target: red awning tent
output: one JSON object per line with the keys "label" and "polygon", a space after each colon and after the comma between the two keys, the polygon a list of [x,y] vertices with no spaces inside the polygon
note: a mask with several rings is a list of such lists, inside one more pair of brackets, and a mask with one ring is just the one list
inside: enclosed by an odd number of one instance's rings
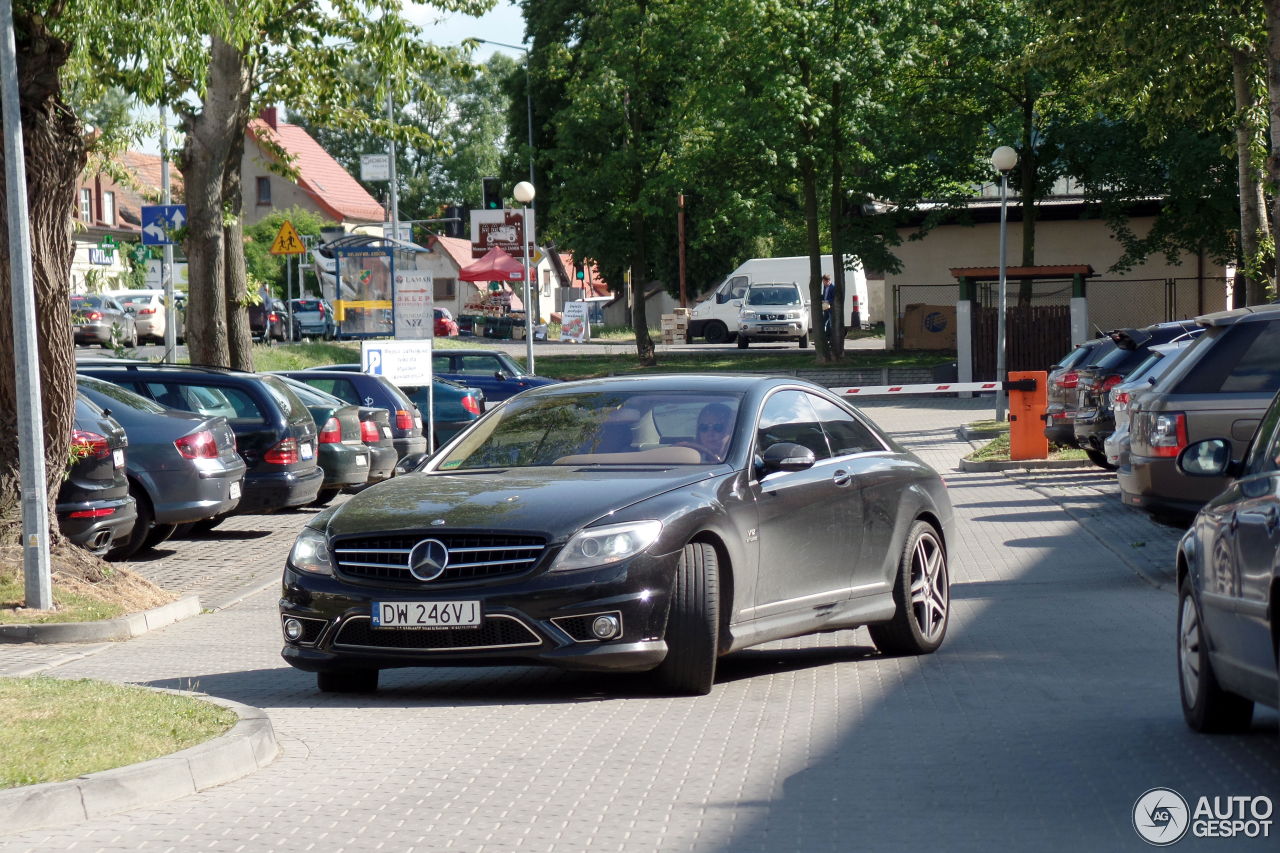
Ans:
{"label": "red awning tent", "polygon": [[513,258],[505,251],[496,247],[491,249],[481,258],[466,266],[460,268],[459,279],[472,282],[483,281],[523,281],[524,277],[523,264]]}

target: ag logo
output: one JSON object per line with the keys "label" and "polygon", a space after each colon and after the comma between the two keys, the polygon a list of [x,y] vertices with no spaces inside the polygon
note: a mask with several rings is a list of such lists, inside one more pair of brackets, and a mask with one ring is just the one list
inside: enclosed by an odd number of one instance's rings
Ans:
{"label": "ag logo", "polygon": [[1144,793],[1134,804],[1132,819],[1135,830],[1144,841],[1156,846],[1166,846],[1176,843],[1186,834],[1190,823],[1190,814],[1186,800],[1174,790],[1166,788],[1153,788]]}

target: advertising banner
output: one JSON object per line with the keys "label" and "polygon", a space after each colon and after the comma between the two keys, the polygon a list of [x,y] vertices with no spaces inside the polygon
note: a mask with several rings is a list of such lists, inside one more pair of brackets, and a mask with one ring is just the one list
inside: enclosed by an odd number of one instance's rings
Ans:
{"label": "advertising banner", "polygon": [[394,278],[394,298],[395,338],[400,339],[409,339],[414,340],[434,337],[434,320],[432,298],[433,276],[427,272],[410,270],[396,272]]}
{"label": "advertising banner", "polygon": [[567,302],[563,310],[560,341],[587,342],[590,338],[590,324],[588,303],[584,301]]}

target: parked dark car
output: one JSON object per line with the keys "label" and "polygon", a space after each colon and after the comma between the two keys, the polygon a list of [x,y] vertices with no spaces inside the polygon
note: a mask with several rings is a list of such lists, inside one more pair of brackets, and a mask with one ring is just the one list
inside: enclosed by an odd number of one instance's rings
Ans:
{"label": "parked dark car", "polygon": [[432,353],[433,375],[454,382],[483,391],[486,404],[498,403],[529,388],[552,384],[560,381],[530,373],[502,351],[459,349],[437,351]]}
{"label": "parked dark car", "polygon": [[1123,382],[1112,388],[1108,395],[1115,422],[1115,430],[1104,440],[1104,450],[1110,463],[1120,469],[1128,466],[1129,446],[1130,408],[1139,397],[1153,386],[1163,374],[1169,370],[1185,350],[1189,348],[1193,340],[1189,339],[1151,347],[1147,359],[1130,373]]}
{"label": "parked dark car", "polygon": [[107,410],[128,435],[127,471],[129,492],[135,499],[138,516],[131,535],[108,553],[111,559],[126,559],[169,538],[178,524],[200,521],[232,512],[240,502],[246,466],[236,450],[235,436],[224,417],[209,417],[165,407],[113,383],[82,374],[76,381],[81,394]]}
{"label": "parked dark car", "polygon": [[290,301],[293,319],[292,339],[296,341],[306,337],[317,337],[330,340],[335,336],[337,325],[333,309],[327,301],[317,298],[297,298]]}
{"label": "parked dark car", "polygon": [[318,390],[357,405],[382,408],[388,411],[392,442],[399,460],[411,455],[423,454],[426,450],[427,442],[422,429],[422,422],[414,404],[396,385],[384,377],[353,370],[341,370],[329,368],[311,368],[298,371],[283,371],[279,374],[304,382]]}
{"label": "parked dark car", "polygon": [[1207,477],[1213,483],[1224,477],[1235,477],[1226,490],[1205,504],[1179,546],[1176,565],[1179,594],[1177,643],[1182,706],[1186,722],[1197,731],[1239,731],[1249,727],[1255,703],[1275,707],[1280,703],[1280,681],[1276,643],[1280,633],[1280,399],[1278,395],[1268,408],[1242,461],[1233,461],[1234,440],[1224,436],[1199,441],[1186,447],[1177,458],[1178,469],[1189,478]]}
{"label": "parked dark car", "polygon": [[390,414],[386,408],[359,406],[359,412],[362,441],[369,450],[370,455],[368,485],[393,477],[399,457],[395,447],[390,424]]}
{"label": "parked dark car", "polygon": [[59,490],[55,507],[60,532],[72,543],[100,555],[107,553],[113,545],[129,537],[137,517],[135,501],[130,494],[126,470],[126,431],[98,405],[79,394],[76,399],[71,446],[75,461],[71,464]]}
{"label": "parked dark car", "polygon": [[1073,422],[1078,394],[1077,388],[1079,376],[1078,368],[1091,364],[1098,358],[1114,349],[1116,344],[1112,338],[1106,336],[1087,340],[1073,348],[1063,359],[1049,368],[1047,382],[1047,406],[1045,418],[1045,435],[1052,443],[1062,445],[1073,445],[1075,440]]}
{"label": "parked dark car", "polygon": [[580,670],[655,671],[660,684],[674,692],[702,694],[713,688],[717,657],[749,646],[810,633],[868,624],[876,646],[890,654],[926,654],[941,645],[949,618],[948,542],[953,515],[944,483],[934,471],[825,389],[805,382],[772,377],[683,375],[597,380],[534,388],[499,407],[416,472],[379,484],[314,517],[295,542],[284,572],[281,611],[285,661],[316,674],[320,690],[373,690],[380,669],[411,666],[542,663]]}
{"label": "parked dark car", "polygon": [[97,294],[71,294],[69,303],[72,316],[73,339],[75,344],[97,344],[105,348],[113,348],[118,345],[137,347],[138,335],[133,313],[112,296]]}
{"label": "parked dark car", "polygon": [[1091,360],[1091,364],[1078,368],[1077,399],[1072,423],[1075,444],[1082,449],[1094,464],[1107,469],[1115,469],[1105,456],[1104,441],[1115,428],[1114,412],[1110,403],[1109,392],[1146,360],[1152,346],[1178,341],[1199,335],[1204,329],[1191,321],[1151,325],[1139,330],[1120,330],[1109,334],[1116,343],[1116,347],[1106,354]]}
{"label": "parked dark car", "polygon": [[285,341],[288,336],[286,329],[288,319],[286,306],[282,300],[272,298],[247,308],[251,335],[254,340],[269,343],[277,341]]}
{"label": "parked dark car", "polygon": [[[428,412],[432,413],[433,447],[439,447],[477,419],[485,412],[486,399],[483,391],[433,375],[433,381],[430,399],[427,386],[396,386],[414,405],[422,420],[428,420]],[[308,368],[306,373],[317,370],[361,373],[361,365],[353,363],[343,363],[315,368]]]}
{"label": "parked dark car", "polygon": [[242,497],[235,514],[267,512],[308,504],[316,498],[324,478],[316,459],[317,427],[308,410],[287,387],[276,377],[223,368],[132,362],[81,362],[77,366],[78,372],[113,382],[165,406],[204,415],[225,417],[235,434],[238,452],[247,464]]}
{"label": "parked dark car", "polygon": [[305,383],[280,375],[279,380],[287,385],[307,408],[318,428],[318,462],[324,472],[323,485],[313,505],[322,507],[345,488],[366,484],[369,478],[369,451],[364,442],[358,406],[312,388]]}
{"label": "parked dark car", "polygon": [[1270,303],[1202,316],[1196,320],[1206,330],[1154,385],[1131,403],[1129,468],[1118,472],[1123,503],[1149,511],[1157,520],[1185,525],[1204,504],[1228,487],[1228,478],[1186,477],[1176,469],[1175,460],[1185,446],[1208,437],[1227,436],[1233,443],[1233,454],[1239,459],[1280,383],[1280,305]]}

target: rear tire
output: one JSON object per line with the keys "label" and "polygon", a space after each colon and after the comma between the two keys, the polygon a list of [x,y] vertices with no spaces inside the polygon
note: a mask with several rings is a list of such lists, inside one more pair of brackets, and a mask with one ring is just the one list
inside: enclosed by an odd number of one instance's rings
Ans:
{"label": "rear tire", "polygon": [[677,564],[665,637],[668,649],[667,656],[654,672],[660,686],[674,693],[690,695],[707,695],[714,684],[719,638],[719,594],[718,561],[715,549],[706,543],[694,542],[685,546]]}
{"label": "rear tire", "polygon": [[321,692],[344,693],[373,693],[378,689],[379,669],[356,669],[354,670],[344,670],[324,671],[316,673],[317,687]]}
{"label": "rear tire", "polygon": [[1227,733],[1244,731],[1249,728],[1254,710],[1254,702],[1222,689],[1216,679],[1208,653],[1208,645],[1198,605],[1192,592],[1189,575],[1180,585],[1177,633],[1177,657],[1181,703],[1185,720],[1193,730],[1204,733]]}
{"label": "rear tire", "polygon": [[899,561],[899,569],[893,592],[896,611],[892,621],[868,626],[873,642],[882,653],[897,655],[917,655],[931,653],[942,644],[949,621],[949,575],[944,547],[936,530],[926,522],[917,520],[910,530]]}
{"label": "rear tire", "polygon": [[334,490],[322,490],[317,495],[308,505],[312,507],[325,507],[338,495],[341,490]]}
{"label": "rear tire", "polygon": [[190,524],[190,532],[198,535],[210,532],[220,524],[224,520],[225,516],[217,516],[210,518],[204,519]]}
{"label": "rear tire", "polygon": [[150,500],[143,489],[135,483],[130,483],[129,494],[134,498],[136,507],[136,519],[132,530],[127,539],[107,552],[106,559],[113,561],[121,561],[128,560],[146,547],[146,541],[153,525],[154,513]]}
{"label": "rear tire", "polygon": [[143,545],[143,550],[152,549],[166,541],[172,536],[178,526],[174,524],[154,524],[147,535]]}
{"label": "rear tire", "polygon": [[1085,448],[1084,451],[1086,455],[1092,463],[1106,470],[1116,471],[1116,466],[1109,462],[1105,453],[1091,448]]}

